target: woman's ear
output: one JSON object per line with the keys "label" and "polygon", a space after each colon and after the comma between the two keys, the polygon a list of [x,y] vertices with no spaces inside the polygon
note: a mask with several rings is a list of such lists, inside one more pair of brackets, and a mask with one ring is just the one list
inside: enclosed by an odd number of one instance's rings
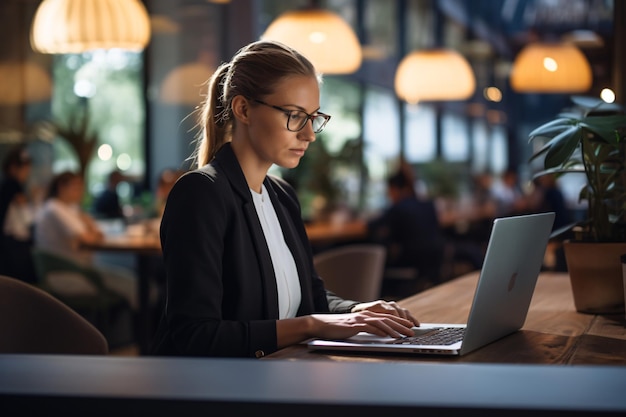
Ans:
{"label": "woman's ear", "polygon": [[237,95],[232,99],[231,106],[234,117],[239,121],[246,124],[248,123],[248,117],[249,105],[248,101],[245,97],[241,95]]}

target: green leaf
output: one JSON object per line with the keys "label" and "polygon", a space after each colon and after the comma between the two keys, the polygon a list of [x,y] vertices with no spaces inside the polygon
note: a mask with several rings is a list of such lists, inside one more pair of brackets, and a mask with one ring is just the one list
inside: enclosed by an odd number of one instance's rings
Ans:
{"label": "green leaf", "polygon": [[578,146],[582,137],[582,131],[575,126],[572,127],[553,138],[549,144],[551,145],[546,155],[546,158],[544,162],[545,167],[548,168],[555,167],[565,162],[574,152]]}
{"label": "green leaf", "polygon": [[535,179],[547,175],[555,175],[559,176],[563,174],[574,173],[580,173],[584,174],[586,172],[582,166],[575,166],[577,167],[566,168],[560,167],[547,169],[537,172],[533,175],[533,179]]}
{"label": "green leaf", "polygon": [[626,128],[626,115],[612,115],[610,116],[592,116],[584,118],[581,122],[581,126],[594,133],[608,143],[617,143],[618,139],[615,131],[619,128]]}
{"label": "green leaf", "polygon": [[552,137],[556,133],[569,129],[575,124],[571,119],[563,118],[558,118],[543,125],[538,127],[530,132],[529,137],[531,141],[536,137]]}
{"label": "green leaf", "polygon": [[551,143],[547,143],[543,145],[542,148],[537,151],[530,157],[529,161],[532,161],[536,159],[544,154],[550,149],[551,145]]}
{"label": "green leaf", "polygon": [[570,159],[561,165],[561,169],[568,171],[575,172],[585,172],[585,167],[582,161],[578,159],[570,158]]}

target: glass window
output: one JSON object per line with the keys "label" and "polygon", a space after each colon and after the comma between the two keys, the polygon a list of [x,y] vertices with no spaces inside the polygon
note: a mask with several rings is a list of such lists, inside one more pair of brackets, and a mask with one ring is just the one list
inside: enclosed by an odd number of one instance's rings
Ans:
{"label": "glass window", "polygon": [[469,156],[469,148],[467,126],[466,120],[464,118],[449,112],[442,115],[442,151],[444,159],[451,161],[460,161],[467,160]]}
{"label": "glass window", "polygon": [[358,209],[361,205],[360,197],[362,184],[361,183],[362,142],[361,119],[360,109],[361,105],[360,99],[362,95],[358,84],[338,77],[327,77],[322,84],[321,101],[322,111],[326,112],[333,117],[320,136],[320,140],[323,144],[331,158],[330,170],[331,180],[337,189],[337,199],[348,209]]}
{"label": "glass window", "polygon": [[405,105],[406,113],[406,135],[405,152],[407,161],[413,163],[430,161],[436,157],[436,139],[435,112],[432,106],[419,104],[417,105]]}
{"label": "glass window", "polygon": [[[406,36],[407,47],[411,50],[432,47],[435,41],[434,36],[434,12],[431,0],[409,0],[407,5],[406,24],[407,31]],[[409,51],[405,51],[407,54]]]}
{"label": "glass window", "polygon": [[[56,131],[56,136],[53,145],[55,156],[52,171],[57,172],[65,169],[76,170],[86,169],[85,180],[91,195],[98,193],[102,188],[108,174],[117,169],[129,176],[140,178],[144,175],[145,167],[144,140],[145,107],[142,84],[142,71],[143,59],[140,53],[117,50],[101,50],[87,53],[60,55],[55,58],[53,69],[55,86],[52,102],[53,123]],[[132,197],[130,187],[120,196],[128,200]]]}
{"label": "glass window", "polygon": [[361,137],[360,101],[361,95],[359,87],[357,83],[346,81],[339,77],[326,76],[323,80],[321,87],[321,111],[332,116],[324,130],[324,139],[329,151],[336,154],[341,150],[347,141]]}
{"label": "glass window", "polygon": [[487,125],[484,120],[473,120],[471,127],[472,131],[473,157],[472,172],[486,172],[489,166],[489,162],[488,158],[490,154],[488,136],[488,130]]}
{"label": "glass window", "polygon": [[364,152],[365,166],[367,167],[369,183],[366,192],[366,208],[377,208],[385,203],[384,181],[389,172],[389,167],[397,162],[400,150],[399,114],[397,101],[394,94],[385,89],[371,87],[365,90],[364,106],[363,135],[365,148]]}
{"label": "glass window", "polygon": [[376,60],[397,56],[402,51],[398,51],[396,25],[390,25],[387,23],[396,21],[396,2],[390,2],[386,0],[370,0],[365,3],[364,16],[364,32],[366,33],[364,41],[364,58]]}
{"label": "glass window", "polygon": [[505,171],[507,167],[508,156],[508,151],[506,130],[504,126],[495,126],[492,130],[492,134],[490,139],[491,147],[490,163],[492,172],[499,175]]}

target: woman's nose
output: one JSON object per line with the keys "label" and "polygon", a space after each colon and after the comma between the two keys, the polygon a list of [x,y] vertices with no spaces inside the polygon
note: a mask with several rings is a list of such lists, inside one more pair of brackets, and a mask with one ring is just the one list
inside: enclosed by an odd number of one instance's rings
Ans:
{"label": "woman's nose", "polygon": [[309,119],[305,125],[298,133],[298,139],[301,140],[310,142],[314,142],[316,139],[316,135],[313,129],[313,124],[312,120]]}

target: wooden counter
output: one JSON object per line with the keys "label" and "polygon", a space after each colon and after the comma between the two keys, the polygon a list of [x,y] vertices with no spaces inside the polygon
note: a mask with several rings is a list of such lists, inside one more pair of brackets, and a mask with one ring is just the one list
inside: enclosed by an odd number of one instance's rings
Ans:
{"label": "wooden counter", "polygon": [[[577,313],[574,306],[568,274],[564,273],[540,273],[527,318],[522,330],[462,357],[444,357],[361,354],[344,352],[338,353],[311,352],[303,345],[292,346],[267,357],[267,359],[288,359],[332,361],[373,361],[384,362],[395,361],[460,363],[559,364],[579,364],[626,365],[626,321],[623,315],[590,315]],[[478,277],[478,272],[474,272],[425,291],[401,301],[400,304],[408,309],[422,322],[466,323]]]}

